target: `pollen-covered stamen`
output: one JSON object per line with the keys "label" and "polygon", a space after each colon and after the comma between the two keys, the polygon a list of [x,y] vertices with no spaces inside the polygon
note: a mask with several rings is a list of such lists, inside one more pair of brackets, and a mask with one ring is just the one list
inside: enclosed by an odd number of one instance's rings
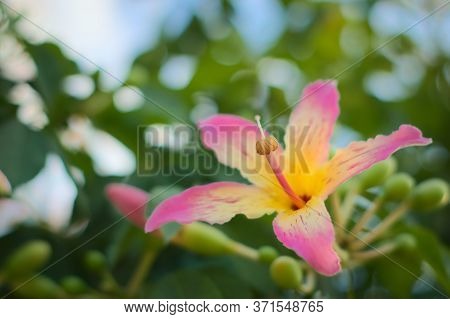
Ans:
{"label": "pollen-covered stamen", "polygon": [[256,150],[259,155],[268,155],[278,149],[278,142],[273,136],[269,136],[257,141],[256,146]]}
{"label": "pollen-covered stamen", "polygon": [[278,149],[278,145],[279,145],[277,140],[272,136],[270,134],[270,136],[266,138],[266,140],[269,145],[270,149],[272,152]]}
{"label": "pollen-covered stamen", "polygon": [[257,141],[256,146],[256,150],[259,155],[268,155],[272,152],[278,149],[278,141],[272,136],[271,135],[267,136],[266,135],[262,127],[260,120],[260,116],[256,114],[255,119],[256,121],[261,134],[261,139]]}
{"label": "pollen-covered stamen", "polygon": [[272,135],[266,136],[261,124],[259,114],[255,118],[259,129],[261,133],[261,139],[256,142],[256,150],[258,154],[266,156],[268,163],[276,177],[278,182],[285,192],[290,198],[295,206],[298,208],[304,207],[306,203],[296,194],[288,183],[277,160],[277,158],[271,154],[278,149],[278,142]]}
{"label": "pollen-covered stamen", "polygon": [[271,153],[271,149],[269,144],[267,143],[265,139],[263,139],[256,142],[256,150],[259,155],[268,155]]}

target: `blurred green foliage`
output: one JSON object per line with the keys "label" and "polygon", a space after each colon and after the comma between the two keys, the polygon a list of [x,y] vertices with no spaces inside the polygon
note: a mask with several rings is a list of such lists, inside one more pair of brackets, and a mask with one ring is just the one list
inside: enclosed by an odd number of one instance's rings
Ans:
{"label": "blurred green foliage", "polygon": [[[404,150],[397,155],[400,170],[413,175],[418,182],[433,176],[449,180],[450,61],[447,53],[438,50],[431,60],[422,55],[420,46],[404,33],[385,47],[365,57],[367,53],[389,38],[375,32],[368,20],[375,1],[338,2],[330,1],[279,1],[288,21],[280,36],[265,53],[254,54],[233,24],[234,6],[226,1],[218,1],[220,9],[218,19],[226,31],[222,36],[212,36],[210,26],[195,15],[184,31],[174,38],[163,35],[157,45],[136,58],[125,81],[113,89],[103,89],[99,71],[85,75],[95,84],[92,92],[81,98],[69,94],[62,85],[69,75],[81,74],[79,66],[62,53],[61,44],[31,42],[16,29],[17,17],[8,17],[6,9],[2,7],[0,42],[13,39],[36,68],[36,74],[26,80],[15,79],[4,73],[0,65],[0,169],[8,178],[13,188],[33,178],[44,166],[46,155],[50,152],[58,154],[76,184],[78,193],[70,225],[66,231],[55,233],[44,227],[23,225],[0,239],[0,295],[7,294],[20,283],[15,279],[6,284],[7,268],[23,245],[38,239],[51,246],[50,266],[38,277],[12,293],[13,297],[119,297],[124,295],[117,287],[126,284],[144,252],[150,245],[148,236],[125,220],[117,223],[119,216],[104,197],[104,186],[111,182],[126,182],[152,192],[157,188],[166,187],[177,181],[180,176],[105,176],[97,171],[92,158],[85,148],[73,149],[64,144],[60,133],[67,130],[73,118],[87,118],[96,129],[112,135],[136,155],[138,165],[146,160],[136,151],[143,138],[137,135],[137,127],[157,123],[194,125],[199,106],[204,101],[216,107],[216,112],[237,114],[251,119],[257,112],[274,123],[285,124],[293,101],[286,88],[270,84],[260,72],[265,62],[282,62],[301,72],[298,93],[306,83],[319,78],[332,78],[338,75],[341,104],[340,124],[366,137],[389,132],[402,123],[410,123],[420,128],[425,136],[433,138],[434,144],[428,148]],[[450,216],[447,206],[432,214],[411,214],[397,227],[417,239],[416,249],[403,249],[392,254],[390,259],[381,258],[368,265],[349,270],[334,278],[321,278],[315,296],[334,297],[443,297],[426,282],[450,294],[449,272]],[[138,297],[173,298],[206,298],[299,297],[294,291],[278,289],[270,277],[270,265],[246,260],[236,256],[202,256],[169,244],[163,247],[139,293]],[[419,60],[424,73],[404,98],[388,101],[371,94],[367,87],[367,77],[377,71],[393,72],[400,58],[412,56]],[[227,224],[217,227],[233,239],[255,248],[266,245],[272,246],[284,254],[293,255],[275,240],[271,226],[272,217],[249,221],[239,216]],[[167,60],[179,55],[187,55],[195,60],[195,70],[191,80],[182,89],[171,89],[157,77]],[[18,112],[23,106],[11,97],[11,92],[20,85],[30,87],[42,101],[46,123],[37,127],[20,119]],[[140,91],[144,97],[141,107],[125,112],[118,109],[114,97],[119,89],[127,85]],[[221,171],[213,176],[202,176],[194,172],[185,176],[177,185],[179,189],[224,179],[223,167],[216,163]],[[366,46],[358,47],[353,36],[343,37],[350,30],[362,33]],[[178,166],[181,159],[180,151],[171,149],[172,156],[165,166]],[[87,264],[98,264],[98,259],[102,262],[100,274]],[[73,175],[73,168],[82,173],[82,182]],[[349,55],[352,44],[361,51]],[[242,180],[238,173],[226,179]]]}

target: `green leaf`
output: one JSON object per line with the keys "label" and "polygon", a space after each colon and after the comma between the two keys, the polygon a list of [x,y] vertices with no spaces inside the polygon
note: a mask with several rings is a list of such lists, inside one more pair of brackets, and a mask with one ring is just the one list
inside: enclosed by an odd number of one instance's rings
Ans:
{"label": "green leaf", "polygon": [[61,84],[63,79],[67,76],[73,74],[78,73],[78,69],[75,63],[64,56],[59,47],[54,44],[48,43],[37,45],[33,45],[28,43],[27,46],[28,51],[31,55],[37,67],[38,75],[33,85],[42,96],[43,97],[47,107],[55,106],[58,99],[62,93],[62,89]]}
{"label": "green leaf", "polygon": [[223,298],[223,297],[219,289],[210,278],[204,275],[200,271],[191,269],[189,270],[181,270],[170,274],[164,277],[154,285],[149,298],[159,298],[163,299],[172,298]]}
{"label": "green leaf", "polygon": [[230,257],[230,263],[235,273],[239,277],[243,284],[247,285],[257,292],[259,297],[265,296],[276,295],[277,289],[275,285],[270,277],[269,266],[266,264],[257,263],[237,257]]}
{"label": "green leaf", "polygon": [[375,270],[376,279],[387,289],[388,289],[394,298],[407,298],[411,297],[411,292],[415,283],[421,274],[421,258],[416,254],[406,250],[400,250],[387,257],[382,257],[372,263]]}
{"label": "green leaf", "polygon": [[407,231],[414,236],[418,240],[416,240],[418,252],[422,259],[430,265],[434,272],[437,280],[440,285],[450,294],[450,276],[448,271],[449,267],[445,262],[445,254],[447,254],[446,249],[439,241],[435,234],[429,230],[424,228],[420,226],[415,226],[411,227],[407,227]]}
{"label": "green leaf", "polygon": [[240,277],[234,274],[223,267],[211,267],[201,272],[207,275],[212,280],[220,290],[223,298],[227,298],[238,299],[247,298],[247,299],[255,297],[251,286],[244,284]]}
{"label": "green leaf", "polygon": [[0,123],[8,119],[8,120],[16,114],[16,106],[13,105],[9,102],[7,97],[15,83],[6,79],[0,78]]}
{"label": "green leaf", "polygon": [[11,119],[0,126],[0,168],[7,177],[13,187],[23,183],[34,177],[41,169],[44,165],[49,146],[43,134],[40,132],[33,131],[15,119]]}

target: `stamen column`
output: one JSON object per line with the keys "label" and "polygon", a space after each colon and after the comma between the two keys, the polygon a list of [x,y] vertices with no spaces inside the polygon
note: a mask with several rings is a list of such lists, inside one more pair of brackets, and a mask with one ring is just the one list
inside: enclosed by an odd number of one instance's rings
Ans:
{"label": "stamen column", "polygon": [[258,154],[265,156],[272,170],[276,177],[278,182],[285,192],[299,209],[305,206],[306,204],[293,190],[284,176],[281,168],[276,157],[274,157],[272,153],[278,149],[278,143],[274,137],[269,135],[267,138],[265,133],[260,122],[260,116],[256,115],[255,118],[256,121],[261,133],[261,140],[257,141],[256,148]]}

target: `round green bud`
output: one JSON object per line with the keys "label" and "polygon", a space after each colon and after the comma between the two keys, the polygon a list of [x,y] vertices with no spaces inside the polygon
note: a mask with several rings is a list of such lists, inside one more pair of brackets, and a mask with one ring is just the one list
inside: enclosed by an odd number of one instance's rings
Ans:
{"label": "round green bud", "polygon": [[195,222],[195,223],[184,225],[174,239],[176,242],[187,249],[200,254],[209,255],[215,255],[224,254],[232,252],[232,249],[234,242],[222,232],[214,227],[203,223]]}
{"label": "round green bud", "polygon": [[414,179],[409,175],[405,173],[398,173],[389,177],[386,181],[384,185],[384,191],[383,195],[386,200],[400,201],[406,198],[410,193],[415,183]]}
{"label": "round green bud", "polygon": [[280,256],[273,261],[270,267],[270,272],[272,280],[276,283],[279,287],[287,289],[295,289],[299,287],[301,283],[302,277],[302,271],[298,262],[294,258],[286,256]]}
{"label": "round green bud", "polygon": [[112,276],[105,276],[105,277],[102,281],[99,286],[99,289],[104,292],[107,293],[115,294],[119,292],[118,289],[117,283],[116,282]]}
{"label": "round green bud", "polygon": [[37,298],[48,299],[61,298],[65,296],[64,292],[59,285],[49,278],[44,276],[39,276],[26,283],[17,290],[17,293],[26,298]]}
{"label": "round green bud", "polygon": [[422,211],[426,211],[434,209],[443,206],[448,203],[449,199],[449,189],[448,185],[443,179],[434,178],[425,181],[421,183],[413,190],[412,195],[412,207],[417,210]]}
{"label": "round green bud", "polygon": [[40,240],[35,240],[28,242],[20,247],[7,259],[3,268],[6,277],[13,279],[27,277],[39,270],[48,262],[52,252],[51,246],[47,242]]}
{"label": "round green bud", "polygon": [[95,250],[91,250],[86,253],[84,259],[84,263],[87,269],[91,271],[96,273],[100,273],[107,269],[107,262],[105,256],[100,252]]}
{"label": "round green bud", "polygon": [[360,175],[358,179],[359,181],[359,185],[362,190],[369,189],[369,188],[383,184],[386,179],[395,172],[397,166],[397,162],[394,157],[390,157],[390,158],[375,164],[367,170]]}
{"label": "round green bud", "polygon": [[88,287],[86,283],[80,278],[75,276],[67,276],[61,280],[61,285],[64,290],[68,293],[74,295],[79,295],[84,293],[88,291]]}
{"label": "round green bud", "polygon": [[414,236],[410,234],[404,233],[397,236],[396,236],[395,240],[398,244],[400,248],[404,248],[410,250],[415,248],[416,246],[416,240]]}
{"label": "round green bud", "polygon": [[258,249],[258,257],[261,262],[267,263],[271,263],[277,258],[279,254],[277,250],[274,248],[270,246],[263,246]]}

